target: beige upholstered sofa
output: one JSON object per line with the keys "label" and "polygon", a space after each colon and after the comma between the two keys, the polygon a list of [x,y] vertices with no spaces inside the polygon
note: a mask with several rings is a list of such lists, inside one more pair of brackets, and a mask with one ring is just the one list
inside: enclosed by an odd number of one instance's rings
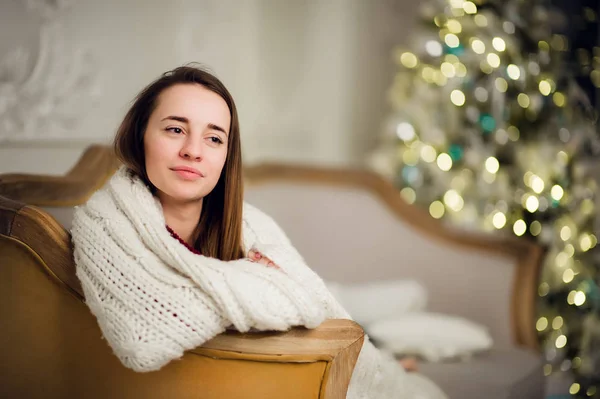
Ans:
{"label": "beige upholstered sofa", "polygon": [[[429,294],[428,310],[462,316],[488,327],[495,342],[494,348],[465,362],[420,364],[420,369],[446,391],[451,398],[470,399],[530,398],[543,399],[544,392],[543,362],[538,348],[535,327],[535,308],[538,274],[543,252],[539,247],[521,240],[499,238],[454,231],[444,226],[421,210],[404,202],[393,187],[381,178],[369,172],[354,170],[340,170],[272,164],[245,168],[246,199],[275,218],[307,261],[324,279],[344,283],[355,283],[391,279],[416,279],[425,286]],[[36,203],[55,216],[65,227],[69,228],[71,215],[64,196],[55,199],[43,189],[26,188],[49,184],[48,177],[11,175],[0,179],[0,196],[17,197],[27,203]],[[71,202],[83,202],[94,181],[87,179],[88,190],[70,189]]]}
{"label": "beige upholstered sofa", "polygon": [[365,171],[289,166],[272,164],[246,168],[246,199],[272,216],[280,224],[309,265],[326,280],[351,283],[397,279],[416,279],[426,287],[429,295],[428,310],[463,317],[487,326],[495,342],[493,350],[463,362],[421,364],[420,369],[437,383],[454,399],[544,398],[543,358],[539,351],[535,325],[535,311],[539,270],[544,250],[534,244],[511,238],[501,238],[452,230],[431,217],[424,211],[403,201],[397,190],[381,177]]}

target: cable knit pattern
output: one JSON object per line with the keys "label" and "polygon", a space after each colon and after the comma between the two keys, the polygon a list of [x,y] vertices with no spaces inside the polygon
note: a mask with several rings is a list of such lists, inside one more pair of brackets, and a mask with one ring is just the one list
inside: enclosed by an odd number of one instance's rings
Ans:
{"label": "cable knit pattern", "polygon": [[[251,329],[284,331],[296,326],[316,327],[328,318],[351,318],[326,288],[323,281],[308,267],[280,228],[270,217],[245,202],[243,212],[243,244],[246,251],[254,248],[275,262],[281,270],[243,259],[228,262],[192,253],[166,230],[161,204],[141,181],[122,166],[101,190],[97,191],[84,206],[76,207],[72,230],[77,277],[81,281],[87,305],[96,317],[104,336],[116,355],[125,366],[139,372],[156,370],[181,357],[185,351],[199,346],[231,326],[244,333]],[[347,397],[352,399],[375,398],[446,398],[433,383],[416,373],[407,373],[389,356],[382,354],[366,338],[353,374]]]}

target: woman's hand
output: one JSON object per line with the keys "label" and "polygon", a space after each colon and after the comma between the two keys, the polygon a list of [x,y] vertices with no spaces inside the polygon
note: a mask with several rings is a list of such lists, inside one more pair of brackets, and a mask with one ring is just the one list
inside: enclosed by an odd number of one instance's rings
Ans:
{"label": "woman's hand", "polygon": [[250,261],[260,263],[265,265],[265,266],[274,268],[280,270],[281,268],[275,264],[275,263],[255,249],[251,249],[248,256]]}
{"label": "woman's hand", "polygon": [[406,357],[399,360],[398,361],[401,366],[407,371],[410,372],[414,371],[418,371],[418,360],[414,357]]}

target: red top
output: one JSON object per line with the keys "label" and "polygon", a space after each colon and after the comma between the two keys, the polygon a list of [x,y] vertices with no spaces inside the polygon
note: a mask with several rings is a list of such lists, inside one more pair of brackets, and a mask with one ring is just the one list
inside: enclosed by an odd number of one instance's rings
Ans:
{"label": "red top", "polygon": [[193,253],[197,255],[201,255],[201,252],[197,251],[197,250],[190,246],[180,237],[167,225],[166,226],[167,230],[168,230],[172,237],[176,239],[182,244],[189,250]]}

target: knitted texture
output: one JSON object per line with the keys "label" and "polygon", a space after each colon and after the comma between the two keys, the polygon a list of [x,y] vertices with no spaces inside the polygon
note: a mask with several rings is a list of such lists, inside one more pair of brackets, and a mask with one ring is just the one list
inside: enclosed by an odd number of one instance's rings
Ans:
{"label": "knitted texture", "polygon": [[[122,166],[103,188],[95,193],[86,204],[75,209],[72,231],[77,276],[81,282],[87,304],[96,318],[104,336],[116,355],[125,366],[139,372],[153,371],[182,356],[185,351],[200,346],[232,325],[237,331],[246,332],[251,329],[285,331],[295,326],[316,327],[328,318],[351,318],[329,292],[321,278],[310,269],[274,220],[245,202],[243,212],[243,243],[245,250],[256,249],[276,263],[280,270],[244,259],[227,262],[193,253],[170,234],[166,227],[161,205],[140,179]],[[352,399],[393,398],[446,398],[435,385],[418,374],[405,372],[393,359],[377,350],[366,337],[351,380],[347,397]]]}

